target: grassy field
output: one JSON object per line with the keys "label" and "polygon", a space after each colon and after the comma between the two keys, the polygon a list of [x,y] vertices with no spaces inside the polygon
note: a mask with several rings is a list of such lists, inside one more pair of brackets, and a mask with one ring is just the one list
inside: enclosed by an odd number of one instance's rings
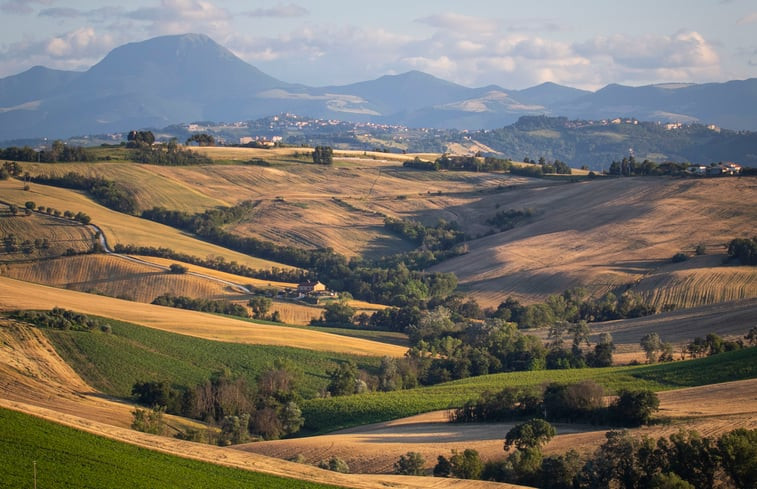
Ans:
{"label": "grassy field", "polygon": [[401,418],[425,412],[460,406],[469,399],[476,399],[483,391],[498,391],[507,386],[537,386],[551,382],[571,383],[591,379],[613,392],[623,388],[646,388],[657,391],[696,386],[757,377],[757,347],[700,359],[663,364],[631,367],[615,367],[599,369],[547,370],[496,374],[455,381],[434,386],[408,390],[311,400],[303,404],[303,412],[307,428],[320,433],[356,426]]}
{"label": "grassy field", "polygon": [[306,398],[313,397],[328,384],[327,370],[335,368],[338,362],[350,359],[356,362],[360,368],[375,371],[381,358],[331,353],[278,346],[251,345],[207,340],[155,330],[124,322],[105,319],[112,328],[112,334],[49,330],[44,331],[59,353],[87,383],[105,393],[124,398],[130,397],[133,383],[146,380],[167,381],[174,385],[193,386],[210,378],[213,373],[227,368],[234,374],[246,378],[250,384],[255,384],[259,373],[273,365],[275,360],[281,360],[290,365],[299,375],[299,392]]}
{"label": "grassy field", "polygon": [[0,453],[4,454],[0,468],[0,479],[3,487],[32,487],[36,465],[36,483],[45,488],[96,487],[165,488],[203,488],[214,487],[237,488],[272,488],[322,489],[338,487],[299,480],[290,479],[181,458],[110,440],[7,409],[0,409]]}

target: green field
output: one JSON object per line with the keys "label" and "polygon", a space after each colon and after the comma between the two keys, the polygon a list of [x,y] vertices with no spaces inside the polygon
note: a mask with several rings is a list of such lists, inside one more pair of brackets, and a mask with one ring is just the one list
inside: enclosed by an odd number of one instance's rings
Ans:
{"label": "green field", "polygon": [[130,397],[133,384],[139,381],[166,381],[178,386],[193,386],[209,379],[213,373],[228,368],[232,374],[242,376],[254,385],[259,374],[278,359],[291,364],[300,375],[297,389],[304,398],[314,397],[328,382],[326,371],[335,367],[337,362],[352,358],[360,368],[374,372],[381,360],[377,357],[355,356],[285,347],[228,343],[175,334],[104,318],[103,321],[111,325],[112,333],[44,330],[59,353],[85,381],[102,392],[119,397]]}
{"label": "green field", "polygon": [[646,388],[657,391],[711,384],[757,377],[757,347],[737,351],[700,359],[654,365],[562,370],[545,370],[505,373],[469,378],[428,387],[398,391],[309,400],[303,404],[302,409],[306,422],[305,429],[310,433],[322,433],[350,427],[396,419],[430,411],[458,407],[470,399],[475,399],[484,391],[497,391],[509,386],[538,386],[549,382],[572,383],[590,379],[613,391],[623,388]]}
{"label": "green field", "polygon": [[0,451],[2,458],[0,465],[0,486],[12,488],[33,488],[33,467],[36,462],[37,487],[49,489],[60,488],[111,488],[120,487],[153,489],[162,488],[202,489],[212,487],[235,488],[285,488],[312,489],[337,487],[252,472],[176,457],[99,437],[14,411],[0,409]]}

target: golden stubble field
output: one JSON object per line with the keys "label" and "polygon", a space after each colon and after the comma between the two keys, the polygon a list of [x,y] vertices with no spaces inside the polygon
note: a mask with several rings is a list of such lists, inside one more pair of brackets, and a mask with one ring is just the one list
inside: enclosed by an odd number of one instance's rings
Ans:
{"label": "golden stubble field", "polygon": [[157,329],[213,340],[242,343],[274,345],[316,350],[367,355],[401,357],[407,349],[398,346],[362,339],[335,335],[307,329],[264,324],[228,317],[129,301],[56,288],[0,277],[0,310],[29,309],[49,309],[56,306],[81,312],[130,322]]}
{"label": "golden stubble field", "polygon": [[[639,291],[652,296],[650,284],[654,281],[670,289],[654,301],[689,306],[757,296],[757,285],[750,267],[723,266],[719,263],[725,255],[725,246],[732,238],[752,236],[757,233],[757,181],[749,178],[692,179],[651,178],[638,177],[602,180],[552,186],[513,188],[501,193],[484,197],[473,204],[449,210],[467,231],[497,210],[531,208],[540,215],[514,229],[471,241],[468,253],[438,265],[432,270],[457,273],[462,289],[473,295],[484,305],[495,306],[509,295],[525,302],[537,301],[575,286],[585,286],[595,297],[621,286],[639,286]],[[671,264],[671,256],[683,250],[692,254],[698,242],[706,245],[708,256],[696,257],[681,264]]]}
{"label": "golden stubble field", "polygon": [[281,268],[292,268],[285,265],[252,257],[196,239],[176,229],[143,219],[113,211],[94,202],[81,192],[36,184],[32,184],[29,191],[24,191],[22,182],[11,180],[0,181],[0,200],[17,203],[21,206],[29,200],[46,207],[52,207],[61,211],[69,210],[75,213],[81,211],[92,217],[92,222],[102,229],[111,247],[117,244],[157,247],[164,247],[203,258],[210,256],[222,256],[228,261],[234,261],[255,268],[270,268],[275,266]]}

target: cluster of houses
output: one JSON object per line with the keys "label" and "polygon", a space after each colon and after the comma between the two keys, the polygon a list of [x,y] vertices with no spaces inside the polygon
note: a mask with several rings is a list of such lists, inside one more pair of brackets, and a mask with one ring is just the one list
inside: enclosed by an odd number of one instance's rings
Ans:
{"label": "cluster of houses", "polygon": [[739,175],[742,171],[741,165],[731,162],[719,163],[708,166],[704,165],[693,165],[688,168],[687,171],[698,176],[710,176]]}

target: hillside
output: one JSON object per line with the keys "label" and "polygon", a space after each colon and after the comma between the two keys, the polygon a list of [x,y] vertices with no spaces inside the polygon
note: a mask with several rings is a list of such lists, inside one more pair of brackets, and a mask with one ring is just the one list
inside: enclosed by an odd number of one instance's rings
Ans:
{"label": "hillside", "polygon": [[287,346],[324,351],[329,351],[378,356],[386,355],[399,357],[404,355],[406,348],[362,339],[334,335],[306,329],[264,324],[211,314],[127,301],[113,298],[54,288],[0,277],[0,310],[33,309],[47,309],[58,306],[84,313],[113,318],[167,331],[219,341]]}
{"label": "hillside", "polygon": [[[466,231],[474,233],[480,229],[481,222],[501,209],[533,209],[537,216],[511,230],[493,234],[469,243],[469,252],[434,267],[436,271],[455,271],[462,289],[472,294],[483,304],[495,306],[508,296],[527,301],[536,301],[578,285],[588,288],[595,297],[618,288],[632,287],[649,294],[649,282],[639,282],[654,275],[656,281],[676,282],[690,270],[706,267],[688,287],[673,287],[665,295],[665,303],[683,306],[718,302],[720,293],[734,299],[757,297],[757,288],[752,267],[723,266],[718,263],[725,255],[725,246],[732,238],[754,235],[757,209],[748,203],[757,202],[757,189],[751,179],[716,179],[623,178],[564,185],[515,187],[503,192],[483,197],[470,205],[446,209],[446,218],[463,223]],[[706,244],[708,256],[697,256],[681,264],[671,264],[671,256],[682,250],[691,254],[698,243]],[[724,291],[710,294],[704,291],[722,287]]]}

